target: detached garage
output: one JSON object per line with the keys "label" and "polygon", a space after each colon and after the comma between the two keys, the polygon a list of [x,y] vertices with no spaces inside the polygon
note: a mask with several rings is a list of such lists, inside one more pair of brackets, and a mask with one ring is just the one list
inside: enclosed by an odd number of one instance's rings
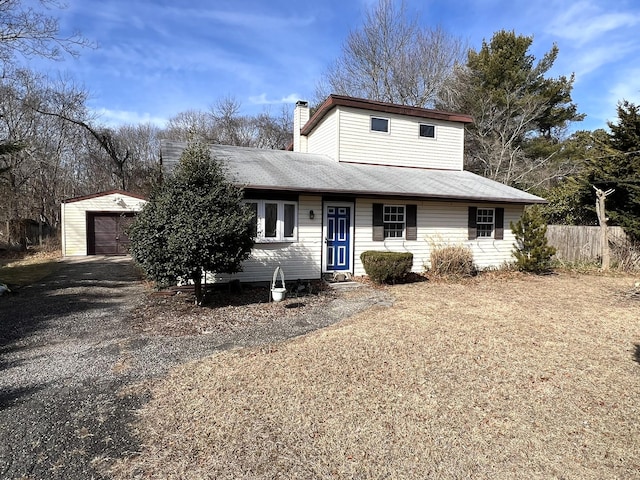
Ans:
{"label": "detached garage", "polygon": [[106,255],[125,255],[128,251],[129,240],[126,234],[126,230],[133,220],[136,212],[140,211],[146,202],[142,196],[118,190],[105,192],[69,199],[64,201],[61,208],[62,232],[62,250],[63,256]]}

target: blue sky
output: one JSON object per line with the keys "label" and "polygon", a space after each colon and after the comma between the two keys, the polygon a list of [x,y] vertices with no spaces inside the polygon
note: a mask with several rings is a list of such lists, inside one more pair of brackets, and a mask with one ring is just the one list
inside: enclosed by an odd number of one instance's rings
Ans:
{"label": "blue sky", "polygon": [[[78,30],[99,46],[94,50],[84,50],[80,56],[51,64],[39,63],[33,66],[55,76],[60,72],[71,77],[91,93],[90,107],[100,115],[100,122],[110,125],[147,122],[163,126],[167,119],[187,109],[207,110],[217,99],[231,95],[241,102],[243,113],[253,114],[267,109],[277,114],[284,104],[291,108],[297,99],[313,100],[316,83],[331,62],[337,58],[349,31],[361,26],[364,12],[375,0],[189,0],[67,0],[67,9],[52,12],[59,17],[63,32]],[[431,26],[439,25],[477,49],[498,30],[505,29],[535,37],[531,51],[538,59],[556,43],[560,52],[551,74],[555,76],[576,74],[573,98],[587,118],[573,129],[605,128],[607,120],[616,120],[616,102],[626,99],[640,105],[640,4],[638,0],[530,1],[466,0],[407,0],[408,9],[418,14],[421,23]]]}

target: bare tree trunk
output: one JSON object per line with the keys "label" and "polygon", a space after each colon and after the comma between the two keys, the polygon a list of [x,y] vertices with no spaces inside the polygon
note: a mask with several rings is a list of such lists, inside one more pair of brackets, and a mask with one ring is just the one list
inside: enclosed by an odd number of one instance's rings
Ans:
{"label": "bare tree trunk", "polygon": [[593,188],[596,192],[596,210],[600,226],[601,236],[601,246],[602,270],[610,270],[610,254],[608,229],[605,205],[606,197],[615,191],[612,189],[606,191],[606,192],[594,186]]}
{"label": "bare tree trunk", "polygon": [[195,304],[198,306],[202,306],[203,300],[202,277],[202,272],[199,268],[192,277],[194,284],[194,288]]}

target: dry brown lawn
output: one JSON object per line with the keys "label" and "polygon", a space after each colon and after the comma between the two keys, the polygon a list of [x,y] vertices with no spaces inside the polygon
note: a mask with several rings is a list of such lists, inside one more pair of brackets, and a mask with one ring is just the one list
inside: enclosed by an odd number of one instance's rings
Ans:
{"label": "dry brown lawn", "polygon": [[21,287],[35,283],[56,271],[60,266],[59,260],[60,256],[60,251],[33,251],[28,253],[21,253],[7,252],[0,255],[0,283],[4,283]]}
{"label": "dry brown lawn", "polygon": [[543,277],[518,275],[506,277],[486,275],[463,282],[428,282],[388,288],[395,298],[393,307],[376,307],[332,327],[269,348],[228,351],[178,368],[150,387],[152,397],[134,426],[144,447],[140,454],[115,464],[111,472],[117,478],[326,479],[513,479],[517,478],[618,479],[640,478],[640,299],[632,293],[635,277],[560,274]]}

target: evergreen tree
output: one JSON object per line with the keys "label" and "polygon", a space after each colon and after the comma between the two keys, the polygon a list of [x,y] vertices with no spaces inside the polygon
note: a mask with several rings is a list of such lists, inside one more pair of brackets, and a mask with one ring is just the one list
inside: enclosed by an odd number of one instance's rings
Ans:
{"label": "evergreen tree", "polygon": [[130,230],[131,254],[147,275],[160,285],[169,285],[181,278],[191,280],[195,287],[196,304],[201,305],[203,300],[202,281],[203,273],[234,273],[240,271],[242,262],[249,256],[253,243],[251,232],[252,213],[243,205],[243,190],[229,182],[221,165],[211,157],[209,148],[200,144],[190,144],[181,156],[180,163],[173,174],[154,190],[149,201],[137,218]]}
{"label": "evergreen tree", "polygon": [[588,180],[594,185],[604,190],[614,188],[615,192],[607,198],[607,211],[613,223],[622,226],[627,234],[635,241],[640,240],[640,107],[626,100],[619,103],[617,109],[618,119],[616,123],[607,122],[611,132],[609,139],[614,155],[602,159],[592,168]]}
{"label": "evergreen tree", "polygon": [[576,171],[543,195],[551,202],[541,208],[550,223],[585,225],[598,225],[595,207],[596,199],[593,186],[603,190],[613,189],[614,193],[607,197],[607,215],[610,220],[610,224],[622,226],[631,239],[636,241],[640,240],[640,107],[628,101],[621,101],[617,108],[618,118],[616,122],[608,122],[610,132],[600,129],[592,132],[582,131],[576,132],[563,146],[563,157],[575,166]]}
{"label": "evergreen tree", "polygon": [[548,245],[546,235],[547,227],[546,222],[537,207],[527,207],[520,219],[515,224],[511,222],[510,226],[516,238],[517,243],[513,252],[518,267],[521,271],[536,273],[541,273],[549,270],[552,256],[556,253],[556,249]]}
{"label": "evergreen tree", "polygon": [[571,135],[563,144],[558,156],[565,165],[566,174],[558,177],[550,188],[536,192],[548,200],[548,204],[540,207],[542,213],[549,224],[585,225],[598,225],[597,216],[595,210],[595,196],[591,181],[589,177],[594,168],[604,160],[615,154],[609,143],[609,134],[604,128],[593,131],[578,131]]}
{"label": "evergreen tree", "polygon": [[568,177],[546,195],[551,204],[542,208],[550,223],[584,224],[598,225],[594,207],[596,200],[593,187],[605,190],[613,189],[614,193],[607,197],[607,215],[610,219],[610,224],[622,226],[627,234],[634,240],[640,240],[640,108],[627,100],[618,104],[618,122],[608,122],[610,132],[599,130],[592,132],[576,132],[565,145],[565,155],[580,168],[576,174]]}
{"label": "evergreen tree", "polygon": [[457,85],[453,88],[454,94],[440,107],[470,114],[474,117],[474,123],[470,125],[466,137],[466,155],[465,162],[468,169],[492,179],[527,189],[558,175],[558,167],[554,162],[554,157],[559,148],[559,137],[570,122],[583,119],[570,99],[574,78],[562,76],[555,78],[546,78],[557,57],[559,50],[555,45],[538,61],[529,51],[534,38],[517,35],[512,31],[500,31],[495,33],[489,42],[484,41],[479,52],[472,49],[468,52],[467,64],[457,69]]}

